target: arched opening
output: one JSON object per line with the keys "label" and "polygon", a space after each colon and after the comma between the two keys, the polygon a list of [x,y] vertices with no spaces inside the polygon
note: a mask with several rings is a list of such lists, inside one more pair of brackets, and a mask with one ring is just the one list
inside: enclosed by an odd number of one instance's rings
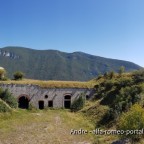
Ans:
{"label": "arched opening", "polygon": [[24,109],[28,109],[29,107],[29,99],[25,96],[21,96],[20,98],[19,96],[18,103],[18,107]]}
{"label": "arched opening", "polygon": [[39,103],[39,109],[44,109],[44,101],[40,100]]}
{"label": "arched opening", "polygon": [[67,95],[65,96],[64,97],[64,108],[69,109],[70,109],[71,105],[71,95]]}

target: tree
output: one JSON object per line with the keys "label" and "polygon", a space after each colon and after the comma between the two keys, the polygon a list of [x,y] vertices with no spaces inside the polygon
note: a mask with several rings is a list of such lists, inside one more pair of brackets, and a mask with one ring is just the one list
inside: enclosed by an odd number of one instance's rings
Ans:
{"label": "tree", "polygon": [[0,80],[2,80],[3,79],[6,72],[5,69],[0,69]]}
{"label": "tree", "polygon": [[121,74],[125,72],[125,67],[123,66],[121,66],[119,70],[119,75],[123,75]]}
{"label": "tree", "polygon": [[109,72],[109,78],[112,79],[113,78],[115,74],[114,71],[110,71],[112,72]]}
{"label": "tree", "polygon": [[24,75],[24,73],[20,71],[18,71],[13,74],[15,75],[13,75],[15,80],[19,80],[23,79]]}
{"label": "tree", "polygon": [[108,72],[105,72],[104,75],[105,78],[108,78]]}

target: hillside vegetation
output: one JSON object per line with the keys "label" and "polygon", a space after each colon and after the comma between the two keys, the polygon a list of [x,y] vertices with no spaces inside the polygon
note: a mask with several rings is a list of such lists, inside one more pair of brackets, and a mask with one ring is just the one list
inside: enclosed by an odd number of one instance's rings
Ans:
{"label": "hillside vegetation", "polygon": [[[143,125],[143,121],[144,117],[143,118],[144,112],[143,108],[144,106],[144,70],[139,70],[141,71],[137,71],[130,73],[117,74],[111,72],[97,78],[92,81],[97,83],[94,87],[95,89],[95,93],[93,97],[89,103],[88,102],[85,108],[81,110],[85,115],[91,119],[97,128],[112,130],[112,129],[133,130],[138,130],[143,129],[144,123]],[[100,143],[107,143],[109,144],[116,139],[123,138],[130,138],[130,141],[134,143],[143,143],[143,137],[140,135],[136,134],[132,134],[128,136],[124,135],[99,135],[97,138]]]}
{"label": "hillside vegetation", "polygon": [[111,77],[109,75],[105,76],[105,80],[102,82],[96,85],[95,86],[96,94],[95,92],[94,99],[101,99],[100,104],[109,106],[110,109],[106,116],[105,118],[104,116],[104,123],[107,123],[108,125],[108,121],[112,120],[116,120],[122,112],[128,111],[131,106],[136,103],[141,103],[143,106],[144,90],[144,72],[142,69],[141,71],[137,71],[129,74],[118,75]]}
{"label": "hillside vegetation", "polygon": [[54,50],[35,50],[26,48],[18,47],[6,47],[0,49],[0,66],[4,67],[7,71],[7,73],[8,77],[12,78],[13,73],[17,71],[21,71],[25,73],[26,78],[30,79],[47,80],[57,80],[74,81],[72,80],[81,81],[86,81],[92,79],[100,74],[104,74],[104,73],[112,70],[114,71],[118,71],[118,70],[121,66],[125,66],[126,71],[130,71],[140,69],[141,67],[131,62],[124,61],[120,60],[117,60],[95,56],[83,53],[82,52],[66,53]]}
{"label": "hillside vegetation", "polygon": [[[144,84],[144,69],[136,71],[129,73],[123,73],[123,71],[119,71],[119,73],[115,73],[112,71],[99,76],[89,82],[89,86],[94,87],[95,92],[93,96],[90,100],[86,101],[82,101],[82,98],[76,100],[72,105],[72,112],[67,110],[61,109],[54,109],[52,110],[48,109],[40,111],[33,108],[31,110],[27,110],[11,109],[15,106],[15,101],[7,90],[1,90],[0,95],[2,100],[0,102],[2,111],[7,113],[0,113],[0,133],[2,133],[0,136],[0,143],[8,143],[12,142],[16,143],[20,143],[24,142],[29,143],[53,143],[58,144],[77,143],[86,144],[84,143],[93,144],[111,144],[115,141],[123,142],[128,137],[129,143],[140,144],[144,144],[144,139],[143,135],[137,134],[132,134],[126,135],[125,133],[122,135],[111,134],[113,135],[103,134],[104,135],[90,133],[81,135],[70,135],[71,128],[72,129],[80,130],[78,129],[90,130],[100,129],[103,130],[139,130],[143,129],[144,125]],[[22,80],[18,81],[1,81],[5,83],[15,82],[13,83],[23,84],[27,82],[30,84],[37,82],[37,84],[44,81],[26,80]],[[58,84],[62,88],[63,81]],[[74,82],[69,82],[70,86],[74,85]],[[48,84],[44,86],[49,86]]]}

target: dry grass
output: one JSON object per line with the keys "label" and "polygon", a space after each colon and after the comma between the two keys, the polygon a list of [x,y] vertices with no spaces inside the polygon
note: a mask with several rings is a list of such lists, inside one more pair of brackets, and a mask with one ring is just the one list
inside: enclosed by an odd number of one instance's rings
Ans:
{"label": "dry grass", "polygon": [[94,141],[94,137],[92,134],[82,135],[71,135],[70,133],[71,129],[77,129],[77,130],[81,128],[86,130],[90,130],[94,129],[94,126],[83,116],[79,113],[72,113],[68,111],[64,110],[49,110],[37,111],[33,112],[25,110],[18,110],[14,112],[10,114],[11,113],[4,114],[0,114],[0,144],[30,144],[90,144]]}
{"label": "dry grass", "polygon": [[95,84],[91,82],[87,82],[71,81],[44,81],[38,80],[26,79],[22,79],[24,80],[14,81],[16,80],[1,81],[0,82],[0,83],[5,84],[26,84],[39,85],[41,87],[56,88],[92,88],[94,85]]}
{"label": "dry grass", "polygon": [[84,115],[88,117],[96,126],[97,124],[97,122],[100,121],[100,120],[106,113],[109,109],[109,107],[108,106],[100,105],[100,101],[99,100],[94,102],[92,101],[87,101],[85,106],[81,111],[83,114],[84,112]]}
{"label": "dry grass", "polygon": [[[98,123],[108,110],[109,109],[108,106],[106,106],[100,105],[100,100],[96,101],[87,101],[85,106],[81,111],[87,118],[88,116],[89,121],[90,119],[91,121],[95,126],[96,129],[106,130],[108,128],[104,127],[101,127],[97,125]],[[118,136],[119,135],[95,135],[95,143],[93,144],[110,144],[115,141],[119,139]],[[110,128],[113,130],[116,130],[116,128],[114,127]]]}

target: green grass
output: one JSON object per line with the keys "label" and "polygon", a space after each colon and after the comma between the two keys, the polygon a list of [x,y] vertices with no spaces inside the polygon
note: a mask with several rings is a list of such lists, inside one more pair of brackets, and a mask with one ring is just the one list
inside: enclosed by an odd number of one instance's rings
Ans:
{"label": "green grass", "polygon": [[70,133],[72,128],[73,129],[79,130],[81,128],[85,130],[92,130],[94,129],[94,125],[85,117],[80,113],[72,113],[66,110],[37,110],[33,111],[23,110],[15,110],[14,112],[10,113],[0,113],[0,143],[12,143],[17,144],[21,143],[26,144],[24,143],[41,144],[70,144],[84,142],[90,143],[92,144],[94,141],[94,135],[90,134],[84,135],[71,135]]}
{"label": "green grass", "polygon": [[52,88],[92,88],[94,85],[95,84],[91,82],[87,82],[71,81],[46,81],[36,80],[28,79],[25,79],[21,80],[17,80],[19,81],[12,80],[4,81],[0,81],[1,84],[28,84],[37,85],[41,87]]}

